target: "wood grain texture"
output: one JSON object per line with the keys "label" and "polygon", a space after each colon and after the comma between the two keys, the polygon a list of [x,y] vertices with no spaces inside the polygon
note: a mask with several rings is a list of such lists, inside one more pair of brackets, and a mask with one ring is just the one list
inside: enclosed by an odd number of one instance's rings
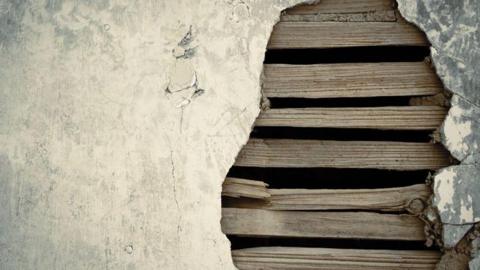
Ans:
{"label": "wood grain texture", "polygon": [[244,179],[234,178],[229,177],[224,181],[222,191],[222,196],[237,198],[244,197],[244,198],[265,199],[271,196],[267,189],[268,185],[261,181],[256,181]]}
{"label": "wood grain texture", "polygon": [[360,23],[356,22],[279,22],[275,26],[268,44],[268,49],[291,49],[314,48],[328,48],[370,46],[390,46],[394,45],[413,46],[427,46],[428,42],[422,32],[412,25],[407,23],[391,22],[364,22]]}
{"label": "wood grain texture", "polygon": [[281,15],[281,22],[397,22],[397,15],[395,11],[391,10],[384,11],[379,11],[359,13],[324,13],[304,15]]}
{"label": "wood grain texture", "polygon": [[384,63],[359,63],[337,64],[299,65],[273,64],[264,65],[263,93],[268,97],[322,98],[367,97],[396,96],[416,96],[433,95],[441,93],[443,89],[441,82],[426,62],[402,62],[392,63],[386,62]]}
{"label": "wood grain texture", "polygon": [[402,250],[371,250],[349,249],[312,248],[292,247],[258,247],[246,249],[233,250],[232,254],[235,265],[241,270],[310,270],[314,269],[321,270],[383,270],[387,269],[392,270],[401,270],[405,269],[418,270],[434,270],[436,264],[440,259],[440,253],[436,251]]}
{"label": "wood grain texture", "polygon": [[364,210],[387,211],[403,211],[408,210],[411,201],[418,199],[426,201],[431,194],[427,187],[419,184],[406,187],[371,189],[269,189],[270,197],[268,200],[269,204],[268,209],[277,210]]}
{"label": "wood grain texture", "polygon": [[222,229],[225,234],[230,235],[261,237],[295,237],[310,238],[314,237],[323,238],[375,239],[410,240],[424,240],[423,223],[414,216],[406,215],[381,214],[366,212],[317,212],[295,211],[274,211],[255,209],[223,208],[222,213]]}
{"label": "wood grain texture", "polygon": [[[227,207],[246,208],[252,208],[274,210],[369,210],[389,212],[396,211],[411,211],[415,212],[417,204],[411,206],[412,201],[418,203],[427,201],[431,193],[427,186],[422,184],[412,185],[411,186],[391,188],[367,189],[267,189],[268,196],[266,196],[260,200],[240,200],[228,201]],[[251,196],[244,198],[259,198]]]}
{"label": "wood grain texture", "polygon": [[440,145],[424,143],[373,141],[332,141],[310,140],[266,139],[251,139],[241,151],[236,161],[235,166],[270,167],[303,168],[317,167],[336,168],[369,168],[399,170],[405,170],[438,169],[450,165],[449,153]]}
{"label": "wood grain texture", "polygon": [[321,2],[317,4],[311,5],[300,5],[286,10],[285,15],[311,15],[315,14],[346,13],[360,13],[380,11],[394,10],[394,0],[321,0]]}
{"label": "wood grain texture", "polygon": [[308,127],[343,128],[360,128],[390,130],[433,130],[439,127],[445,118],[447,113],[447,109],[439,106],[401,106],[401,107],[347,108],[299,108],[277,109],[270,109],[261,113],[255,124],[257,126]]}
{"label": "wood grain texture", "polygon": [[315,5],[302,5],[286,10],[281,17],[281,21],[292,21],[315,22],[337,21],[340,22],[396,22],[400,16],[397,13],[394,9],[394,0],[389,0],[324,0],[320,3]]}
{"label": "wood grain texture", "polygon": [[412,200],[419,199],[423,201],[427,200],[431,193],[425,185],[420,184],[411,186],[392,188],[370,189],[269,189],[270,196],[268,209],[281,210],[363,210],[388,211],[404,211],[409,209],[409,205]]}

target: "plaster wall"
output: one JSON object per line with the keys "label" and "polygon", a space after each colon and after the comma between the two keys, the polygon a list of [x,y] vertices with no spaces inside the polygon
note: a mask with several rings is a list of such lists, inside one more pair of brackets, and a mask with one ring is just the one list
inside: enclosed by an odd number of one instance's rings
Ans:
{"label": "plaster wall", "polygon": [[229,244],[220,227],[220,204],[221,184],[238,151],[247,140],[252,124],[259,111],[260,77],[265,49],[272,28],[282,10],[301,0],[256,0],[96,1],[70,1],[66,0],[26,1],[0,0],[0,269],[233,269]]}
{"label": "plaster wall", "polygon": [[[301,2],[297,0],[212,0],[140,1],[116,0],[87,1],[57,0],[20,1],[0,0],[0,269],[233,269],[228,242],[220,229],[220,204],[221,184],[236,155],[246,141],[255,118],[259,113],[260,77],[265,49],[272,27],[283,9]],[[479,219],[478,199],[480,192],[478,182],[466,180],[472,193],[470,201],[455,203],[462,194],[454,179],[478,178],[478,111],[480,100],[478,75],[479,47],[478,17],[480,5],[475,1],[398,0],[403,15],[426,32],[432,44],[432,54],[437,71],[448,89],[455,94],[452,108],[442,130],[444,143],[461,164],[437,175],[435,199],[442,210],[442,223],[468,226]],[[442,179],[453,179],[455,183],[442,184]]]}

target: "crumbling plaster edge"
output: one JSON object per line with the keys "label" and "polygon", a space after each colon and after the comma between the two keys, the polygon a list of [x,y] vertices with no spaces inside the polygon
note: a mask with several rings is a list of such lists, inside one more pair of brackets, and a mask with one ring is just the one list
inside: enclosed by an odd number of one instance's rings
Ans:
{"label": "crumbling plaster edge", "polygon": [[[455,178],[463,178],[457,181],[475,192],[479,188],[472,185],[477,185],[474,181],[468,181],[472,177],[470,167],[478,164],[480,159],[475,146],[470,146],[466,135],[462,134],[461,127],[461,117],[468,118],[472,112],[463,111],[459,105],[462,101],[468,110],[472,109],[480,111],[480,107],[475,102],[475,97],[470,98],[465,94],[470,93],[461,88],[470,85],[464,77],[460,87],[448,81],[448,74],[442,74],[439,70],[450,68],[445,64],[442,68],[441,57],[447,57],[454,60],[459,65],[464,65],[461,59],[436,46],[434,38],[429,35],[431,29],[417,21],[417,2],[405,0],[397,0],[399,13],[408,21],[424,32],[431,45],[430,48],[430,54],[435,72],[443,83],[445,89],[452,94],[452,99],[458,100],[456,104],[451,104],[448,113],[441,126],[440,133],[442,138],[441,142],[450,153],[459,161],[459,165],[454,165],[438,170],[433,177],[435,192],[432,196],[434,203],[434,208],[438,216],[441,217],[441,211],[438,206],[443,201],[454,201],[457,194],[457,187],[451,186],[449,191],[440,198],[437,184],[454,182]],[[479,227],[473,225],[478,221],[452,225],[444,220],[440,220],[443,224],[442,235],[442,240],[447,238],[446,227],[452,227],[448,233],[450,238],[456,238],[454,246],[446,247],[444,255],[437,266],[437,269],[446,269],[452,267],[463,267],[462,262],[458,265],[451,261],[452,258],[458,262],[461,261],[465,254],[456,253],[456,249],[468,249],[467,254],[471,255],[470,269],[476,269],[477,265],[474,261],[479,261],[478,252],[476,255],[474,242],[480,239],[475,232]],[[466,149],[460,149],[464,151],[458,151],[459,145],[448,144],[454,133],[459,136],[452,141],[461,143]],[[456,212],[454,207],[450,205],[450,209],[443,209],[446,213],[456,215],[462,217],[464,211]],[[443,172],[458,170],[449,180],[441,179]],[[474,128],[470,133],[480,136],[480,130]],[[452,115],[455,109],[460,111],[460,116],[457,118]],[[475,202],[471,201],[469,212],[473,212]],[[442,29],[432,29],[441,32],[446,30],[440,27]],[[462,34],[455,31],[453,36]],[[447,121],[453,122],[447,126]],[[439,14],[429,15],[433,17]],[[454,230],[458,228],[461,232]],[[464,193],[463,196],[470,196]]]}
{"label": "crumbling plaster edge", "polygon": [[[257,80],[258,82],[257,89],[259,89],[259,94],[258,92],[256,103],[249,106],[244,109],[248,109],[248,107],[256,106],[257,111],[253,123],[252,121],[248,130],[249,134],[253,131],[256,122],[261,112],[268,106],[265,101],[269,102],[263,92],[264,72],[264,62],[266,53],[268,49],[268,45],[275,26],[281,19],[282,14],[288,9],[293,8],[297,6],[304,5],[313,5],[318,4],[323,0],[306,0],[286,7],[278,13],[270,27],[268,32],[267,41],[266,45],[263,50],[263,58],[261,59],[262,65],[261,69],[260,74]],[[234,165],[241,151],[246,145],[250,138],[250,134],[237,147],[237,151],[234,156],[233,162],[227,167],[231,169]],[[231,244],[231,242],[226,235],[222,229],[220,233],[227,242],[230,247],[228,251],[228,256],[233,259]],[[224,183],[227,176],[228,170],[224,173],[222,184]],[[223,217],[222,214],[218,220],[220,224]],[[219,194],[219,200],[221,200],[221,194]],[[239,269],[234,265],[235,269]],[[222,203],[220,207],[223,207]]]}

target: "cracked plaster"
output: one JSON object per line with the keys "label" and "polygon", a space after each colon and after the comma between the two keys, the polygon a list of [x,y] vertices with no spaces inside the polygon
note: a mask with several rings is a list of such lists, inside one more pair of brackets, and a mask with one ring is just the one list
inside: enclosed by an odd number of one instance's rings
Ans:
{"label": "cracked plaster", "polygon": [[[228,242],[219,229],[221,183],[235,156],[247,139],[253,122],[259,111],[260,90],[259,81],[266,44],[272,27],[283,8],[302,2],[298,0],[152,1],[71,1],[65,0],[19,1],[0,0],[0,204],[0,265],[8,269],[233,269]],[[461,164],[441,171],[435,178],[436,194],[435,200],[449,237],[456,240],[457,235],[449,235],[449,229],[462,232],[456,225],[478,221],[478,182],[478,110],[480,106],[479,77],[479,4],[475,1],[398,0],[401,14],[424,30],[432,44],[432,56],[437,72],[448,90],[454,93],[451,109],[442,129],[442,141]],[[458,200],[465,190],[471,197],[466,201]],[[478,265],[477,257],[470,265]]]}
{"label": "cracked plaster", "polygon": [[219,0],[133,1],[123,0],[77,1],[62,0],[22,1],[0,0],[0,205],[0,269],[233,269],[229,243],[220,228],[221,208],[220,202],[221,184],[238,151],[246,143],[252,125],[259,112],[260,94],[260,77],[265,49],[270,33],[282,10],[303,1],[299,0]]}

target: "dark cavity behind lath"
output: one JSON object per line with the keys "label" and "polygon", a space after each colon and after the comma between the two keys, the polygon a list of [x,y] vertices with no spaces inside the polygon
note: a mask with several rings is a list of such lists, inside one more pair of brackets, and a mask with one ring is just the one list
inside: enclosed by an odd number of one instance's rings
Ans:
{"label": "dark cavity behind lath", "polygon": [[320,49],[287,49],[267,50],[264,62],[266,64],[295,64],[299,65],[333,63],[364,63],[369,62],[373,63],[380,62],[410,62],[423,61],[430,53],[428,46],[379,46],[377,47],[352,47],[342,48]]}

